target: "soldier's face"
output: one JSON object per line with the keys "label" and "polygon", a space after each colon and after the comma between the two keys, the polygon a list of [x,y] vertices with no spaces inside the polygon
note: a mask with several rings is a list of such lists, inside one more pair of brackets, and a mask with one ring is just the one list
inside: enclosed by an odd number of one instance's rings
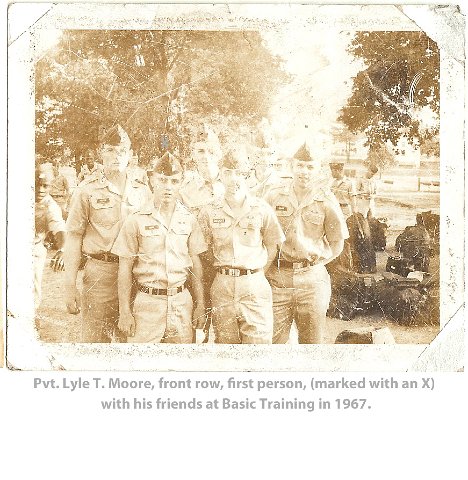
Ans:
{"label": "soldier's face", "polygon": [[200,143],[201,144],[195,144],[192,151],[192,157],[197,166],[198,171],[203,178],[207,181],[211,181],[215,179],[218,175],[219,171],[217,163],[215,159],[211,153],[204,144]]}
{"label": "soldier's face", "polygon": [[41,178],[36,178],[35,187],[35,200],[36,202],[40,202],[50,191],[51,185],[48,181],[47,179]]}
{"label": "soldier's face", "polygon": [[261,180],[268,177],[274,170],[274,166],[275,162],[272,159],[268,158],[262,158],[256,163],[255,168],[255,173],[258,179]]}
{"label": "soldier's face", "polygon": [[131,151],[128,145],[122,143],[118,145],[110,145],[106,144],[102,145],[99,151],[99,155],[102,161],[105,170],[109,172],[123,172],[128,165]]}
{"label": "soldier's face", "polygon": [[332,177],[336,179],[340,179],[344,176],[343,174],[343,170],[340,168],[335,167],[331,167],[331,173]]}
{"label": "soldier's face", "polygon": [[167,203],[171,203],[175,201],[178,195],[178,194],[182,180],[182,173],[180,173],[170,176],[163,175],[158,173],[153,173],[151,179],[152,185],[153,187],[154,197],[157,202]]}
{"label": "soldier's face", "polygon": [[316,161],[307,161],[293,160],[293,175],[295,183],[304,188],[309,187],[311,182],[316,178],[320,171],[320,163]]}
{"label": "soldier's face", "polygon": [[247,174],[242,170],[238,169],[234,169],[222,168],[220,177],[223,184],[225,188],[226,196],[235,196],[245,194],[247,190],[246,179]]}

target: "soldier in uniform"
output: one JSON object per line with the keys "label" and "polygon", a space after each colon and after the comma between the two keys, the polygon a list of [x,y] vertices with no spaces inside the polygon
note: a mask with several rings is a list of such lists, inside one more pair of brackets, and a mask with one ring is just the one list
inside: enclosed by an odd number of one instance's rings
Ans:
{"label": "soldier in uniform", "polygon": [[356,187],[357,202],[357,211],[362,214],[365,219],[370,218],[375,218],[375,199],[377,191],[377,186],[376,175],[380,169],[375,165],[370,165],[367,169],[365,176],[358,179]]}
{"label": "soldier in uniform", "polygon": [[51,185],[50,194],[55,201],[61,209],[63,218],[66,219],[67,215],[67,211],[70,193],[70,189],[68,181],[65,176],[60,173],[57,165],[53,167],[54,178]]}
{"label": "soldier in uniform", "polygon": [[224,191],[223,184],[218,180],[219,172],[219,157],[213,144],[207,141],[199,141],[192,144],[192,159],[198,170],[191,176],[186,175],[179,191],[180,198],[185,205],[197,215],[201,208],[222,198]]}
{"label": "soldier in uniform", "polygon": [[44,267],[47,255],[47,250],[44,245],[44,241],[47,233],[50,232],[54,235],[58,249],[51,261],[51,266],[54,271],[62,271],[64,268],[63,255],[65,239],[65,223],[63,219],[61,209],[49,194],[53,177],[51,172],[41,171],[40,166],[35,175],[35,234],[33,250],[34,264],[34,281],[35,307],[38,308],[41,302],[42,284],[42,279]]}
{"label": "soldier in uniform", "polygon": [[97,174],[103,174],[103,165],[95,161],[94,152],[89,149],[85,156],[84,162],[79,173],[77,178],[77,182],[79,183],[84,180],[88,177]]}
{"label": "soldier in uniform", "polygon": [[[104,164],[104,171],[102,175],[97,172],[84,180],[76,189],[72,198],[67,223],[67,236],[65,252],[66,274],[66,305],[69,313],[77,314],[82,308],[82,341],[88,343],[107,343],[113,340],[124,340],[125,336],[116,330],[119,313],[118,306],[117,278],[119,257],[110,252],[120,230],[124,219],[130,214],[140,209],[152,197],[149,189],[141,180],[132,178],[126,171],[131,152],[131,143],[127,134],[120,125],[108,129],[100,128],[98,155]],[[83,299],[76,285],[77,274],[83,252],[87,258],[83,278]]]}
{"label": "soldier in uniform", "polygon": [[[208,249],[195,216],[178,199],[178,192],[182,179],[183,171],[180,162],[167,151],[155,164],[150,179],[153,189],[153,201],[127,218],[111,251],[120,257],[119,268],[119,302],[120,308],[119,329],[130,337],[126,340],[131,342],[170,343],[192,343],[193,328],[203,328],[205,308],[203,299],[202,268],[199,255]],[[133,277],[137,283],[138,291],[132,313],[130,293]],[[192,287],[196,307],[193,309],[192,297],[185,286],[190,272],[192,279]]]}
{"label": "soldier in uniform", "polygon": [[214,265],[217,271],[211,290],[213,322],[216,343],[230,344],[247,343],[253,344],[258,343],[268,344],[272,342],[273,325],[271,289],[263,271],[268,268],[275,256],[276,252],[284,237],[274,212],[263,200],[250,195],[246,183],[246,178],[248,171],[247,156],[240,153],[229,152],[223,157],[220,177],[225,189],[225,195],[223,200],[202,209],[199,216],[199,221],[205,236],[206,243],[211,246]]}
{"label": "soldier in uniform", "polygon": [[345,220],[355,211],[356,207],[355,201],[356,189],[354,184],[351,179],[347,178],[344,174],[344,162],[334,161],[329,164],[333,180],[331,186],[331,190],[334,194],[341,207]]}
{"label": "soldier in uniform", "polygon": [[[202,134],[200,140],[192,144],[192,159],[198,170],[190,176],[186,170],[184,174],[184,179],[179,192],[180,199],[194,214],[198,216],[201,208],[205,206],[221,200],[224,194],[224,188],[219,179],[219,170],[220,150],[217,139],[214,134]],[[202,256],[202,260],[204,277],[203,281],[205,294],[205,303],[208,315],[205,330],[205,343],[208,342],[211,323],[211,309],[210,288],[216,274],[216,272],[211,262]]]}
{"label": "soldier in uniform", "polygon": [[[340,205],[345,221],[356,211],[356,191],[355,186],[351,179],[347,178],[344,174],[344,162],[340,161],[334,161],[329,164],[332,177],[331,190]],[[344,246],[342,253],[334,260],[328,263],[327,268],[329,272],[335,279],[335,284],[338,284],[340,280],[345,278],[338,278],[343,271],[347,273],[353,270],[353,264],[351,250],[348,239],[345,239]]]}
{"label": "soldier in uniform", "polygon": [[287,343],[291,327],[294,319],[297,327],[299,344],[322,343],[326,315],[331,294],[330,279],[325,264],[337,257],[342,252],[344,240],[349,234],[339,205],[334,196],[320,180],[320,162],[313,159],[305,143],[295,154],[292,161],[293,179],[290,184],[272,191],[266,199],[276,213],[286,235],[286,239],[266,275],[272,287],[273,297],[274,328],[273,343]]}

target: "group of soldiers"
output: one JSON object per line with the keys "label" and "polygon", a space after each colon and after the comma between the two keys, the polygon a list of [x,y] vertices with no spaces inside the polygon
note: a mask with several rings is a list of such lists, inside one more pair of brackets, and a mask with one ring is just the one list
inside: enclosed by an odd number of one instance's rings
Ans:
{"label": "group of soldiers", "polygon": [[[342,174],[342,165],[330,165],[334,179],[332,186],[322,175],[320,162],[304,143],[289,160],[291,177],[280,177],[270,151],[257,152],[252,175],[252,158],[241,148],[219,153],[209,142],[199,141],[192,146],[192,159],[198,171],[184,170],[183,163],[169,151],[153,163],[145,179],[129,166],[132,154],[130,137],[120,125],[107,129],[101,127],[97,152],[102,168],[83,178],[71,197],[66,225],[60,224],[55,207],[43,207],[56,213],[46,215],[48,224],[41,231],[50,229],[60,237],[59,248],[52,261],[55,270],[65,270],[65,301],[68,312],[82,315],[82,341],[93,343],[124,342],[155,343],[191,343],[195,341],[195,330],[204,330],[206,341],[211,330],[217,344],[267,344],[288,342],[293,321],[297,328],[299,343],[316,344],[323,342],[325,322],[331,294],[330,276],[325,265],[340,257],[348,234],[345,218],[355,210],[356,193]],[[87,258],[83,273],[82,290],[76,285],[82,256]],[[44,203],[47,191],[36,178],[36,193],[43,191],[37,202]]]}

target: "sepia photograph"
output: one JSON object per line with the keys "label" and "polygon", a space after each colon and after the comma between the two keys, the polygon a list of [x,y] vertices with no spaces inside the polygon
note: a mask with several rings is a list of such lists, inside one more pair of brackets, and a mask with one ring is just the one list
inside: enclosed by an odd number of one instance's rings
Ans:
{"label": "sepia photograph", "polygon": [[[463,223],[463,105],[447,114],[451,99],[444,85],[459,82],[460,70],[449,68],[451,50],[441,43],[436,22],[425,31],[394,6],[369,6],[367,11],[351,6],[294,6],[238,5],[234,11],[216,6],[141,6],[137,22],[130,6],[79,5],[53,6],[29,31],[22,70],[28,78],[14,87],[17,97],[29,97],[25,115],[12,120],[25,123],[24,137],[16,131],[8,151],[24,148],[22,164],[9,168],[9,199],[19,196],[32,214],[9,222],[8,251],[21,250],[28,266],[19,285],[10,269],[6,364],[15,368],[14,354],[32,342],[45,352],[51,368],[86,368],[265,369],[348,368],[347,355],[360,367],[409,368],[441,332],[462,303]],[[21,76],[10,67],[9,86]],[[16,244],[20,230],[30,234]],[[106,21],[92,13],[109,12]],[[450,124],[455,142],[444,132]],[[24,363],[34,369],[34,358]]]}

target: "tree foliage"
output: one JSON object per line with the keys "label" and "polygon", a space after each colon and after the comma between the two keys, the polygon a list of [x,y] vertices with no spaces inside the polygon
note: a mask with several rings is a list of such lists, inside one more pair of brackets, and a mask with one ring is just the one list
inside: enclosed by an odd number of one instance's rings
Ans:
{"label": "tree foliage", "polygon": [[185,158],[188,154],[189,146],[203,123],[211,124],[215,131],[230,130],[235,131],[241,125],[253,125],[268,113],[271,96],[288,77],[282,69],[279,59],[270,53],[257,32],[185,31],[64,31],[59,45],[36,64],[36,143],[39,148],[67,145],[76,153],[97,146],[97,126],[103,122],[121,123],[132,137],[134,149],[145,163],[168,148]]}
{"label": "tree foliage", "polygon": [[426,126],[420,112],[430,111],[437,120],[439,113],[439,51],[437,45],[428,36],[421,32],[358,32],[350,44],[349,51],[364,63],[364,68],[353,79],[353,91],[339,119],[353,132],[363,132],[367,137],[367,145],[377,148],[389,140],[395,146],[401,136],[407,137],[410,144],[419,144],[438,133],[438,121]]}

